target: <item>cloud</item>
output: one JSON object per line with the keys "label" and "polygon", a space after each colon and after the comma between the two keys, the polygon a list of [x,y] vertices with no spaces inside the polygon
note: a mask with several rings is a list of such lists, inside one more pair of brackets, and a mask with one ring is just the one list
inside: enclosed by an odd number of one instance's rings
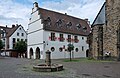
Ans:
{"label": "cloud", "polygon": [[103,4],[105,0],[2,0],[0,3],[0,25],[5,25],[12,26],[10,25],[15,24],[17,23],[23,25],[26,30],[28,27],[29,20],[31,11],[32,11],[33,4],[32,3],[36,1],[38,2],[40,7],[55,11],[63,13],[67,13],[69,15],[84,19],[87,18],[92,22],[100,9]]}
{"label": "cloud", "polygon": [[8,17],[1,15],[0,16],[0,20],[6,20],[4,21],[15,20],[22,20],[22,18],[9,17]]}
{"label": "cloud", "polygon": [[52,10],[63,13],[67,13],[69,15],[76,16],[74,17],[82,18],[83,19],[88,18],[91,22],[92,23],[95,17],[99,11],[105,1],[106,0],[62,0],[61,2],[57,2],[51,1],[42,2],[43,7],[42,5],[42,7]]}
{"label": "cloud", "polygon": [[3,0],[2,2],[1,0],[0,7],[0,24],[4,25],[8,24],[6,25],[11,26],[12,24],[16,24],[17,23],[23,25],[26,30],[28,26],[27,27],[28,23],[28,22],[30,15],[31,11],[31,7],[30,6],[15,2],[16,1],[10,0]]}

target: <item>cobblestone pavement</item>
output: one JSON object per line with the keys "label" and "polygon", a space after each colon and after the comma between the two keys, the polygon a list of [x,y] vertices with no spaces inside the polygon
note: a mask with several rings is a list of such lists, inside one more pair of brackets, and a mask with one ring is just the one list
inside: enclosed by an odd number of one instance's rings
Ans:
{"label": "cobblestone pavement", "polygon": [[1,57],[0,58],[0,78],[120,78],[120,62],[63,62],[63,60],[52,60],[52,63],[59,63],[63,64],[65,70],[57,72],[51,72],[47,73],[43,72],[38,72],[32,71],[32,66],[38,64],[38,63],[42,63],[45,61],[43,60],[35,60],[29,59],[17,58],[3,57],[5,58]]}

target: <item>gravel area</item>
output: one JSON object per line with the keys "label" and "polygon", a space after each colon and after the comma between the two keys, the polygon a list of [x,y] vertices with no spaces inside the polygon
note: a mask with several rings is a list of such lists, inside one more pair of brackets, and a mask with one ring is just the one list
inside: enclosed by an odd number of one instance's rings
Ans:
{"label": "gravel area", "polygon": [[1,57],[0,58],[0,78],[120,78],[120,62],[63,62],[63,60],[52,60],[52,63],[58,63],[63,64],[64,68],[64,70],[63,71],[55,72],[36,72],[32,70],[32,66],[37,64],[40,63],[44,63],[44,60],[36,60],[20,58]]}

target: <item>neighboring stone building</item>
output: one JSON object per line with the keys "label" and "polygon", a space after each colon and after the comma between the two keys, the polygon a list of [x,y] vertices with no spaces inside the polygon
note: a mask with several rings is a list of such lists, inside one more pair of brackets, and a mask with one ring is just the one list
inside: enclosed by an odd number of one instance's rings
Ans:
{"label": "neighboring stone building", "polygon": [[97,58],[98,57],[105,56],[105,52],[110,52],[111,56],[116,58],[120,58],[119,53],[120,55],[120,0],[106,0],[106,1],[103,5],[97,16],[94,21],[92,25],[92,36],[91,38],[92,42],[90,46],[90,52],[92,53],[93,57]]}
{"label": "neighboring stone building", "polygon": [[88,48],[88,44],[86,43],[87,37],[87,36],[90,32],[90,30],[89,23],[87,19],[86,20],[80,19],[72,16],[66,15],[68,14],[63,14],[53,11],[52,11],[38,7],[38,3],[36,1],[32,10],[30,21],[28,25],[28,58],[39,59],[45,59],[45,52],[48,50],[52,52],[51,54],[51,58],[54,59],[65,58],[69,58],[69,52],[67,50],[67,45],[70,43],[74,45],[75,49],[72,53],[72,57],[77,58],[82,57],[86,57],[86,51]]}
{"label": "neighboring stone building", "polygon": [[0,26],[0,38],[2,41],[4,45],[4,48],[1,50],[3,51],[2,55],[5,55],[5,52],[7,56],[12,56],[10,55],[13,50],[14,52],[14,47],[16,42],[19,41],[24,40],[22,41],[27,41],[27,34],[23,27],[20,25],[15,25],[17,26],[13,25],[12,26],[11,28],[6,26],[7,27],[3,26]]}

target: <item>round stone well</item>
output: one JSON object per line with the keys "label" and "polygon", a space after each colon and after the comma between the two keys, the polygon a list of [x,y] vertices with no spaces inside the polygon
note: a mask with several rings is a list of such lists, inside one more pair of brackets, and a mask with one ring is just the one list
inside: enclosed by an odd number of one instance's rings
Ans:
{"label": "round stone well", "polygon": [[46,55],[45,64],[42,64],[34,65],[33,68],[34,71],[43,72],[52,72],[59,71],[63,70],[63,65],[61,64],[51,64],[51,52],[48,50],[46,53]]}

